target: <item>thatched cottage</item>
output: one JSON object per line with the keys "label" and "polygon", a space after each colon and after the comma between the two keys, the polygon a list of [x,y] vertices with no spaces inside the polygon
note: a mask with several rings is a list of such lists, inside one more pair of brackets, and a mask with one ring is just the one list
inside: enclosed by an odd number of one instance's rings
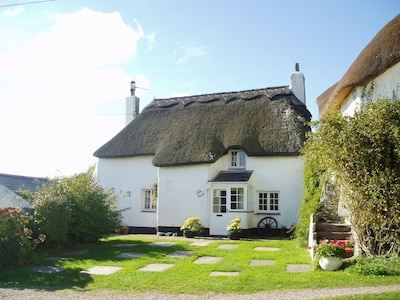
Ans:
{"label": "thatched cottage", "polygon": [[368,100],[368,97],[375,99],[381,98],[382,99],[387,98],[391,99],[395,97],[399,98],[400,86],[400,13],[376,34],[376,35],[363,50],[340,80],[320,95],[317,99],[317,103],[319,110],[321,116],[338,110],[347,115],[353,115],[354,111],[362,107],[362,101]]}
{"label": "thatched cottage", "polygon": [[[299,155],[309,128],[305,122],[310,121],[311,116],[305,105],[304,77],[297,67],[291,75],[291,86],[285,86],[153,100],[141,113],[131,113],[135,118],[111,140],[99,148],[94,154],[98,159],[97,174],[101,184],[125,195],[119,202],[119,207],[124,210],[124,222],[135,232],[176,232],[188,217],[199,217],[209,235],[227,235],[226,227],[232,219],[239,216],[246,231],[257,229],[261,219],[270,216],[281,226],[289,227],[297,221],[303,189],[302,179],[303,161]],[[127,101],[137,101],[132,84],[133,95]]]}

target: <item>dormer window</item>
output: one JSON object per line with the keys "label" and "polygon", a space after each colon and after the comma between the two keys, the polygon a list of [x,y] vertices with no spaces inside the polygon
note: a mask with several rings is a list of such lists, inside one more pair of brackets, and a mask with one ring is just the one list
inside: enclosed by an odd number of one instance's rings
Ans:
{"label": "dormer window", "polygon": [[244,152],[240,150],[235,150],[231,151],[231,161],[230,166],[231,168],[244,169],[246,165],[246,156]]}

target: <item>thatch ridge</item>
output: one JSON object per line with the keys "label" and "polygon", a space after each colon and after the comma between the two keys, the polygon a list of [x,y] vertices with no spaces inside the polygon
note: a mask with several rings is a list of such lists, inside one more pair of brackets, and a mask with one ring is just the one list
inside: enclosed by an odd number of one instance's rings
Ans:
{"label": "thatch ridge", "polygon": [[379,31],[375,36],[359,55],[342,78],[337,84],[334,89],[330,88],[319,96],[317,100],[319,111],[321,115],[334,111],[342,104],[354,87],[362,86],[377,77],[388,69],[396,64],[400,61],[400,13]]}
{"label": "thatch ridge", "polygon": [[306,133],[310,128],[303,123],[311,119],[311,115],[304,105],[293,95],[288,87],[273,88],[225,93],[211,94],[163,99],[154,99],[138,116],[110,141],[101,147],[93,154],[97,157],[105,158],[130,157],[148,155],[154,156],[153,161],[154,166],[165,166],[198,164],[214,162],[233,148],[241,148],[250,156],[287,155],[298,155],[302,148]]}

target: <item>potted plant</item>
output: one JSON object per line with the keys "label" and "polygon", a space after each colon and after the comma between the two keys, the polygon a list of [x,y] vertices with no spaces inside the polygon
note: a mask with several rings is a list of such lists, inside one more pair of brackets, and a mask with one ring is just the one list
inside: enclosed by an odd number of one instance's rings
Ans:
{"label": "potted plant", "polygon": [[322,269],[329,271],[333,271],[339,269],[343,263],[342,259],[347,257],[347,254],[345,248],[337,243],[326,240],[322,240],[316,247],[314,251],[314,255]]}
{"label": "potted plant", "polygon": [[129,228],[126,224],[123,224],[121,227],[120,232],[123,234],[129,234],[130,229]]}
{"label": "potted plant", "polygon": [[228,238],[233,240],[237,240],[240,239],[240,234],[242,230],[243,229],[241,225],[240,226],[241,219],[239,216],[231,221],[230,225],[227,226],[228,234]]}
{"label": "potted plant", "polygon": [[192,238],[197,235],[198,235],[204,231],[204,227],[201,225],[200,220],[199,218],[195,217],[190,217],[192,218],[188,218],[181,227],[180,229],[183,231],[183,234],[185,237]]}

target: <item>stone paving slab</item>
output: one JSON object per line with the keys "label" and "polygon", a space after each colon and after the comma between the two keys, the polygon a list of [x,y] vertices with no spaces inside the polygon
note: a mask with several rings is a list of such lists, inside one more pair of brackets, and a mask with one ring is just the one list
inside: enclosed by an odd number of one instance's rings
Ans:
{"label": "stone paving slab", "polygon": [[287,264],[286,267],[286,271],[289,272],[310,272],[311,270],[311,266],[308,264]]}
{"label": "stone paving slab", "polygon": [[195,242],[194,242],[191,244],[189,245],[194,246],[206,246],[210,244],[211,242],[212,244],[212,241],[206,240],[200,240]]}
{"label": "stone paving slab", "polygon": [[216,257],[208,256],[199,257],[199,258],[193,262],[196,264],[213,264],[217,263],[223,259],[223,257]]}
{"label": "stone paving slab", "polygon": [[275,265],[275,260],[251,260],[250,263],[251,266],[270,266]]}
{"label": "stone paving slab", "polygon": [[173,264],[150,264],[146,266],[139,269],[138,271],[153,272],[162,272],[174,266]]}
{"label": "stone paving slab", "polygon": [[124,258],[128,259],[137,258],[144,255],[143,253],[139,253],[130,252],[126,253],[123,253],[117,256],[117,258]]}
{"label": "stone paving slab", "polygon": [[167,247],[177,244],[176,242],[153,242],[155,243],[150,243],[149,246],[156,246]]}
{"label": "stone paving slab", "polygon": [[52,274],[60,272],[65,269],[64,267],[48,266],[34,266],[36,267],[32,267],[31,270],[32,272],[45,273]]}
{"label": "stone paving slab", "polygon": [[119,248],[128,247],[133,247],[139,245],[137,244],[128,243],[130,244],[125,244],[121,243],[123,244],[117,244],[113,246],[116,247],[121,247]]}
{"label": "stone paving slab", "polygon": [[239,245],[237,244],[222,244],[218,246],[217,249],[230,250],[237,249]]}
{"label": "stone paving slab", "polygon": [[178,250],[176,251],[175,251],[167,255],[167,257],[172,258],[184,258],[189,256],[193,254],[194,252],[195,251]]}
{"label": "stone paving slab", "polygon": [[239,276],[239,272],[222,272],[214,271],[210,273],[209,276],[226,276],[230,277]]}
{"label": "stone paving slab", "polygon": [[122,269],[122,267],[108,266],[96,266],[79,272],[82,274],[99,275],[110,275]]}
{"label": "stone paving slab", "polygon": [[280,249],[281,248],[269,247],[255,247],[254,250],[257,251],[279,251]]}
{"label": "stone paving slab", "polygon": [[65,254],[72,255],[83,255],[88,253],[91,251],[88,249],[81,249],[79,250],[75,250],[67,253]]}

